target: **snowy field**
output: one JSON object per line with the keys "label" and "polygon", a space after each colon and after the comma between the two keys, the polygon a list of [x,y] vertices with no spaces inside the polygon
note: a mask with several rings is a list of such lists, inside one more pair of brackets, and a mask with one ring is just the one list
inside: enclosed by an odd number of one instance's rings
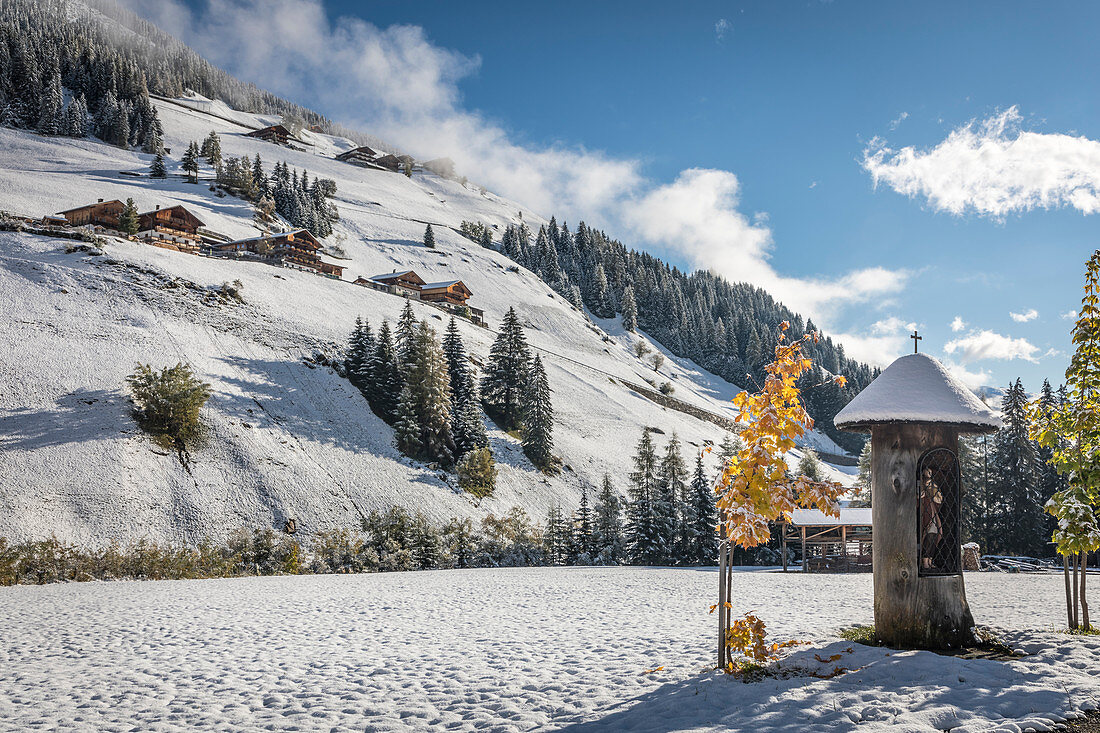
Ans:
{"label": "snowy field", "polygon": [[[967,575],[968,596],[978,622],[1002,629],[1004,639],[1030,656],[1008,662],[965,660],[922,652],[894,653],[839,641],[835,633],[845,625],[871,622],[871,577],[746,572],[735,576],[736,613],[756,609],[777,637],[809,640],[782,665],[825,673],[840,665],[853,670],[828,680],[805,676],[745,684],[710,671],[715,626],[707,611],[718,576],[711,570],[632,568],[541,568],[167,582],[95,583],[0,589],[0,727],[6,730],[410,730],[564,730],[925,731],[1047,730],[1076,711],[1100,707],[1100,641],[1050,633],[1063,619],[1060,576]],[[821,664],[815,656],[842,655],[839,661]]]}

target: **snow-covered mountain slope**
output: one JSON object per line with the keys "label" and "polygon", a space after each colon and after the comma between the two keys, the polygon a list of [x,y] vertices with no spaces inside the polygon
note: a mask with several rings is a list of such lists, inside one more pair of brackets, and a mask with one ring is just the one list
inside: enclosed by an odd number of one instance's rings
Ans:
{"label": "snow-covered mountain slope", "polygon": [[[659,374],[632,354],[633,335],[611,321],[596,323],[504,256],[470,242],[452,230],[467,218],[500,228],[519,219],[521,206],[476,188],[419,171],[411,177],[344,164],[331,158],[351,142],[306,132],[307,150],[295,151],[247,137],[243,125],[171,102],[157,102],[174,173],[186,144],[217,130],[225,156],[261,155],[268,171],[277,160],[336,181],[340,223],[325,243],[347,269],[344,282],[261,264],[199,257],[112,239],[103,255],[69,251],[69,241],[28,234],[0,233],[0,527],[0,535],[14,540],[52,535],[87,543],[143,537],[189,542],[243,525],[278,526],[291,516],[306,533],[357,523],[366,512],[400,504],[440,518],[505,511],[518,504],[540,520],[555,503],[573,509],[583,486],[596,485],[607,471],[623,490],[633,448],[644,425],[680,435],[687,459],[709,442],[720,442],[724,431],[717,425],[656,404],[623,383],[672,382],[677,398],[716,414],[733,415],[729,400],[738,389],[687,361],[670,357]],[[316,351],[336,354],[359,314],[374,324],[397,317],[405,301],[351,283],[356,277],[409,268],[431,280],[462,279],[493,328],[512,305],[526,324],[529,342],[543,354],[554,395],[557,450],[567,467],[556,477],[535,472],[512,437],[491,429],[491,440],[501,470],[496,493],[479,504],[456,489],[453,477],[402,458],[392,446],[392,431],[370,411],[361,395],[329,368],[308,361]],[[133,197],[141,210],[182,203],[215,231],[238,238],[257,234],[249,204],[232,197],[216,197],[207,186],[121,175],[147,172],[150,156],[86,140],[50,138],[0,127],[0,210],[38,216],[102,199]],[[138,362],[169,365],[188,361],[215,389],[203,415],[208,434],[188,470],[141,435],[131,418],[123,381]],[[483,362],[495,334],[461,320],[461,332],[474,358]],[[241,280],[244,304],[213,294],[222,283]],[[414,302],[416,313],[441,329],[446,324],[439,310]],[[420,245],[427,222],[436,224],[436,250]],[[235,119],[258,126],[270,119],[234,112]],[[525,210],[522,217],[535,229],[544,220]],[[822,436],[814,436],[819,448],[840,452]]]}

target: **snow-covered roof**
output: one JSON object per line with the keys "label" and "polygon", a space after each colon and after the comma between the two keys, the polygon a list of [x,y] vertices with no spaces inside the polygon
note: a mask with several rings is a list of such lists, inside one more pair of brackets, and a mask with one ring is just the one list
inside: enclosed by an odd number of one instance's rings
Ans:
{"label": "snow-covered roof", "polygon": [[429,289],[446,288],[456,284],[461,283],[461,280],[455,280],[445,281],[429,283],[425,283],[420,287],[424,290]]}
{"label": "snow-covered roof", "polygon": [[374,281],[379,281],[392,280],[404,276],[411,275],[417,279],[420,277],[412,270],[406,270],[404,271],[396,271],[370,276],[366,279]]}
{"label": "snow-covered roof", "polygon": [[957,426],[969,432],[990,432],[1001,427],[1003,421],[970,390],[960,382],[936,359],[926,354],[917,353],[901,357],[895,361],[835,416],[834,424],[838,429],[865,432],[873,425],[906,423],[923,423],[946,424]]}
{"label": "snow-covered roof", "polygon": [[791,514],[790,523],[797,526],[819,526],[872,525],[872,510],[868,508],[840,508],[840,517],[830,517],[820,510],[812,509],[796,509]]}

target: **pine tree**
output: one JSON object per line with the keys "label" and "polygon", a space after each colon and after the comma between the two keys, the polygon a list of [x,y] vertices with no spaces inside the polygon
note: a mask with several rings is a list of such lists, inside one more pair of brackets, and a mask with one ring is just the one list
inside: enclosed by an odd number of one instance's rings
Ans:
{"label": "pine tree", "polygon": [[648,429],[644,429],[633,460],[636,469],[630,474],[630,499],[626,507],[626,543],[628,557],[633,564],[652,565],[659,564],[670,552],[664,541],[655,507],[657,500],[657,461],[656,452]]}
{"label": "pine tree", "polygon": [[362,379],[364,368],[370,358],[372,349],[368,349],[365,335],[368,331],[369,325],[361,316],[356,318],[354,329],[349,339],[344,366],[346,375],[353,385],[365,392],[366,386]]}
{"label": "pine tree", "polygon": [[196,183],[198,179],[199,163],[199,157],[200,153],[197,145],[193,140],[189,145],[181,160],[181,166],[184,172],[188,174],[188,181],[192,183]]}
{"label": "pine tree", "polygon": [[139,229],[139,214],[134,201],[132,198],[127,198],[124,206],[119,216],[119,231],[127,235],[131,236],[137,233]]}
{"label": "pine tree", "polygon": [[65,131],[64,98],[61,83],[60,72],[54,59],[50,69],[45,74],[44,85],[40,102],[40,109],[37,122],[37,130],[44,135],[60,135]]}
{"label": "pine tree", "polygon": [[595,561],[599,564],[609,565],[620,564],[625,560],[626,553],[623,529],[621,500],[614,488],[610,475],[605,474],[597,501],[595,512],[594,540],[596,549]]}
{"label": "pine tree", "polygon": [[488,226],[484,226],[480,232],[479,241],[480,246],[491,249],[492,247],[492,235]]}
{"label": "pine tree", "polygon": [[814,481],[821,481],[825,480],[825,476],[824,469],[821,462],[816,453],[813,449],[806,448],[797,466],[798,475],[805,476]]}
{"label": "pine tree", "polygon": [[162,153],[159,149],[155,154],[152,162],[150,166],[150,177],[154,179],[165,179],[167,175],[163,152]]}
{"label": "pine tree", "polygon": [[1004,545],[1004,550],[1010,553],[1035,556],[1044,550],[1045,540],[1041,534],[1045,523],[1039,493],[1039,467],[1034,445],[1029,437],[1028,399],[1021,380],[1017,379],[1007,390],[1002,400],[1003,428],[997,433],[995,444],[997,475],[1001,498],[995,525]]}
{"label": "pine tree", "polygon": [[432,329],[425,323],[421,323],[415,337],[415,346],[412,352],[410,368],[406,375],[406,389],[412,398],[415,416],[419,429],[418,452],[405,451],[408,455],[438,462],[446,466],[452,465],[455,458],[455,446],[451,431],[450,387],[446,361]]}
{"label": "pine tree", "polygon": [[714,565],[716,556],[717,532],[717,519],[716,496],[711,484],[707,477],[701,451],[697,456],[696,464],[690,487],[693,524],[690,525],[690,536],[688,544],[687,562],[700,565]]}
{"label": "pine tree", "polygon": [[592,564],[595,553],[595,528],[594,515],[588,499],[587,486],[582,486],[582,493],[579,507],[574,517],[572,537],[573,543],[571,554],[575,564]]}
{"label": "pine tree", "polygon": [[424,246],[428,248],[435,248],[436,246],[433,229],[431,224],[428,224],[425,231],[423,239]]}
{"label": "pine tree", "polygon": [[625,330],[632,332],[637,329],[637,318],[638,314],[634,296],[634,288],[628,285],[624,290],[621,302],[622,318],[622,325]]}
{"label": "pine tree", "polygon": [[568,560],[569,545],[572,543],[568,524],[559,505],[548,510],[546,529],[544,537],[544,544],[548,562],[552,565],[565,565]]}
{"label": "pine tree", "polygon": [[373,357],[369,364],[370,377],[367,383],[367,393],[368,401],[375,413],[390,425],[395,424],[398,417],[399,396],[403,386],[403,380],[388,321],[384,321],[378,333]]}
{"label": "pine tree", "polygon": [[468,365],[468,359],[455,319],[451,318],[443,340],[443,352],[447,361],[452,397],[453,433],[458,455],[461,456],[470,451],[488,446],[488,439],[484,424],[481,418],[476,392]]}
{"label": "pine tree", "polygon": [[672,433],[658,470],[657,499],[653,504],[658,527],[664,546],[668,548],[668,553],[662,561],[667,564],[685,562],[689,549],[691,531],[688,527],[693,524],[692,507],[687,500],[687,472],[681,452],[681,445],[676,433]]}
{"label": "pine tree", "polygon": [[[858,474],[854,484],[855,491],[852,496],[852,507],[871,507],[871,441],[866,441],[858,459]],[[960,456],[960,467],[962,462]]]}
{"label": "pine tree", "polygon": [[523,397],[522,445],[525,453],[535,466],[545,472],[552,472],[556,467],[558,460],[553,453],[553,410],[551,402],[551,394],[546,373],[540,357],[536,356],[529,371],[528,380]]}
{"label": "pine tree", "polygon": [[405,384],[401,389],[397,402],[395,430],[395,442],[397,447],[403,454],[418,459],[423,453],[424,446],[421,441],[421,429],[418,418],[416,401],[409,385]]}
{"label": "pine tree", "polygon": [[66,127],[65,134],[70,137],[79,138],[84,138],[87,134],[87,125],[88,109],[83,94],[77,94],[70,103],[66,113]]}
{"label": "pine tree", "polygon": [[399,361],[402,367],[403,373],[407,373],[415,359],[415,350],[417,343],[417,335],[420,325],[413,311],[410,300],[406,299],[405,306],[397,323],[395,344]]}
{"label": "pine tree", "polygon": [[216,168],[220,166],[223,160],[219,136],[212,130],[204,140],[201,147],[200,154],[207,162],[211,167]]}
{"label": "pine tree", "polygon": [[481,383],[481,397],[487,411],[503,430],[514,431],[521,427],[523,416],[523,392],[528,380],[530,357],[522,327],[513,308],[509,308],[501,324],[501,329],[491,348],[483,379]]}

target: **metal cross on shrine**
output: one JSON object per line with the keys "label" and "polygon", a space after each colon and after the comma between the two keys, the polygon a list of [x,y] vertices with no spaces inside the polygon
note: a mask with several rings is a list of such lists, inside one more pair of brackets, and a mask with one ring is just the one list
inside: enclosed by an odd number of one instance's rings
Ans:
{"label": "metal cross on shrine", "polygon": [[918,342],[924,338],[918,335],[916,329],[910,337],[910,338],[914,340],[914,353],[918,353]]}

